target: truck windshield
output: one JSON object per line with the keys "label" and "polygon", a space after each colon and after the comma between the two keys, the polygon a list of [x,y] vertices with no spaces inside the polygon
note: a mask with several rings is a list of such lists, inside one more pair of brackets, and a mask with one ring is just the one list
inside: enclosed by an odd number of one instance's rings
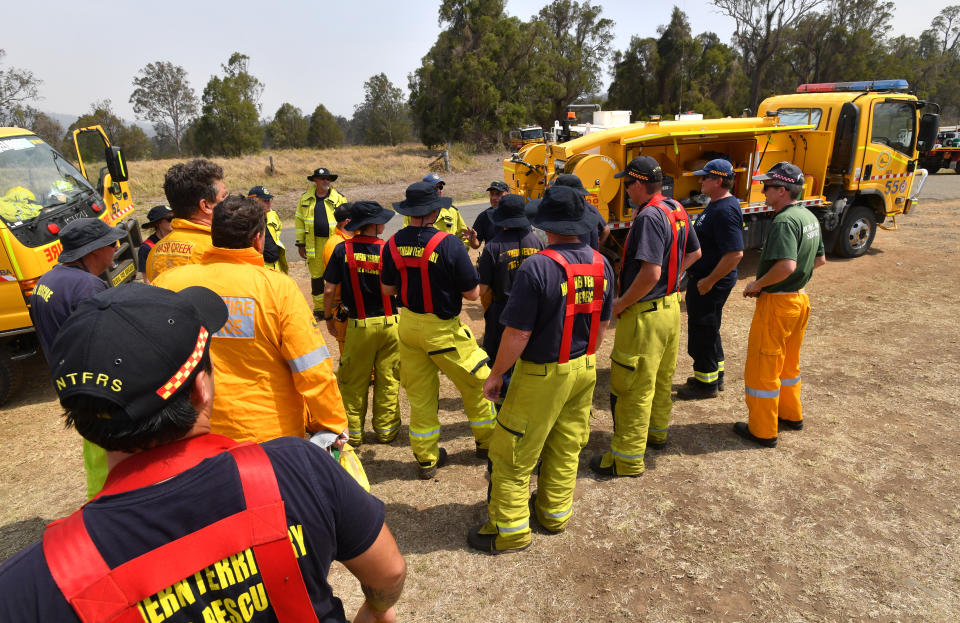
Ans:
{"label": "truck windshield", "polygon": [[525,140],[535,140],[542,139],[544,135],[542,128],[530,128],[521,130],[521,137]]}
{"label": "truck windshield", "polygon": [[94,191],[79,171],[41,139],[34,136],[20,136],[0,139],[0,216],[8,225],[15,226],[30,222],[44,213]]}
{"label": "truck windshield", "polygon": [[877,102],[874,107],[871,142],[878,143],[888,146],[908,156],[912,156],[914,133],[914,126],[916,119],[916,113],[913,105],[905,102]]}
{"label": "truck windshield", "polygon": [[796,125],[811,125],[818,126],[822,113],[821,109],[813,108],[787,108],[779,110],[780,125],[785,125],[789,126]]}

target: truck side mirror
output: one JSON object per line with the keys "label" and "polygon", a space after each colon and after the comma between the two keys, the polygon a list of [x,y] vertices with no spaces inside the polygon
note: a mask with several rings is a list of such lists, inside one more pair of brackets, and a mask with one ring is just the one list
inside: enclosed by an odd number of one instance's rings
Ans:
{"label": "truck side mirror", "polygon": [[115,146],[109,146],[105,148],[105,159],[113,183],[128,181],[129,177],[125,158],[120,148]]}
{"label": "truck side mirror", "polygon": [[922,115],[919,126],[917,146],[917,150],[921,152],[929,151],[933,149],[937,139],[939,124],[939,115],[934,113],[926,113]]}

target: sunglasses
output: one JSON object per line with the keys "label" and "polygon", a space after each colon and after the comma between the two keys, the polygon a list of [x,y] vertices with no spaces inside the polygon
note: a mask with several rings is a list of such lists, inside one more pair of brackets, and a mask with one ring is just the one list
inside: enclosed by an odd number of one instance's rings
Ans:
{"label": "sunglasses", "polygon": [[777,185],[763,184],[762,189],[763,192],[766,192],[768,189],[773,188],[783,188],[783,186]]}

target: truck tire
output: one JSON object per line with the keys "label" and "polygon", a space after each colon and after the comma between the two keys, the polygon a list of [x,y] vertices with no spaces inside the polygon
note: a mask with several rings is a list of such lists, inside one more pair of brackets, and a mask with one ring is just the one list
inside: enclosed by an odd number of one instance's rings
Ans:
{"label": "truck tire", "polygon": [[869,207],[862,205],[855,205],[848,212],[844,218],[840,228],[834,251],[842,257],[852,258],[859,257],[865,254],[872,244],[876,233],[876,215]]}
{"label": "truck tire", "polygon": [[9,358],[9,353],[4,350],[0,350],[0,405],[5,404],[12,395],[16,392],[20,385],[22,378],[22,365],[20,361],[16,361]]}

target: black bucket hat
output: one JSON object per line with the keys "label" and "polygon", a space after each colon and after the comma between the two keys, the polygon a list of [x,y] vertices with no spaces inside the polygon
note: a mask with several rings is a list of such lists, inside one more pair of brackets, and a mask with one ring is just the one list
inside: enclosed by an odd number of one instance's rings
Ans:
{"label": "black bucket hat", "polygon": [[321,167],[314,170],[313,174],[307,177],[308,181],[314,181],[317,179],[327,179],[331,181],[336,181],[339,175],[331,173],[327,168]]}
{"label": "black bucket hat", "polygon": [[220,296],[205,287],[193,286],[177,292],[140,283],[129,283],[103,291],[83,301],[63,325],[51,349],[52,374],[61,403],[66,406],[72,396],[88,395],[107,399],[116,404],[129,419],[138,420],[150,417],[166,405],[168,400],[184,388],[190,386],[215,333],[221,329],[227,318],[227,308]]}
{"label": "black bucket hat", "polygon": [[396,211],[403,215],[411,217],[420,217],[425,216],[436,210],[448,207],[454,202],[450,197],[443,197],[438,194],[435,184],[422,181],[411,184],[405,191],[406,200],[400,202],[394,202],[393,205]]}
{"label": "black bucket hat", "polygon": [[118,227],[111,227],[101,220],[94,218],[81,218],[67,224],[59,233],[59,239],[63,249],[59,257],[59,263],[65,264],[77,261],[89,253],[110,245],[127,236],[127,232],[123,229]]}
{"label": "black bucket hat", "polygon": [[547,232],[562,235],[577,236],[591,232],[597,227],[599,214],[595,211],[586,209],[586,203],[578,192],[569,186],[558,186],[554,185],[547,189],[542,199],[531,202],[530,210],[535,211],[533,225]]}
{"label": "black bucket hat", "polygon": [[573,174],[561,174],[554,180],[553,185],[558,186],[566,186],[572,188],[577,191],[577,193],[584,197],[589,196],[590,192],[585,189],[579,177]]}
{"label": "black bucket hat", "polygon": [[154,227],[162,220],[172,219],[174,216],[172,209],[165,205],[157,205],[149,210],[147,216],[147,221],[141,227],[144,229]]}
{"label": "black bucket hat", "polygon": [[530,222],[525,213],[525,202],[522,196],[514,194],[506,194],[501,199],[498,205],[490,214],[490,218],[492,222],[496,227],[509,228],[525,228],[530,226]]}
{"label": "black bucket hat", "polygon": [[357,231],[368,225],[375,224],[383,224],[389,221],[396,214],[394,211],[384,208],[377,201],[357,201],[352,203],[348,211],[349,216],[349,220],[344,228],[348,231]]}

